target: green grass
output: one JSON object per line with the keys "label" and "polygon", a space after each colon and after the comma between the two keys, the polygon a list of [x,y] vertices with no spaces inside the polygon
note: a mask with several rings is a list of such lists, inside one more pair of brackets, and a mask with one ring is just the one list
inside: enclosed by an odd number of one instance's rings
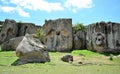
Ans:
{"label": "green grass", "polygon": [[[51,62],[48,62],[44,64],[38,63],[31,63],[23,65],[17,66],[11,66],[10,64],[14,62],[17,58],[14,51],[0,52],[0,74],[34,74],[32,73],[37,74],[94,74],[92,73],[97,74],[119,74],[120,72],[120,58],[118,58],[115,56],[113,57],[113,61],[111,61],[109,60],[109,56],[102,55],[98,53],[90,52],[92,51],[82,50],[76,50],[70,53],[65,53],[53,52],[49,52],[50,58],[51,58]],[[72,63],[72,64],[61,61],[60,58],[65,55],[68,54],[70,54],[74,56],[75,57],[80,58],[76,60],[78,61],[82,60],[82,61],[87,64],[80,65],[76,64],[76,61]],[[83,54],[86,56],[82,57],[84,56],[79,56],[79,54]],[[95,63],[97,64],[94,64]]]}
{"label": "green grass", "polygon": [[87,57],[93,57],[98,56],[102,56],[102,54],[101,54],[87,50],[86,49],[84,50],[77,50],[70,52],[74,55],[78,55],[82,54],[86,56]]}
{"label": "green grass", "polygon": [[0,52],[0,65],[11,65],[11,63],[13,63],[17,58],[15,54],[15,52],[8,51],[6,52]]}

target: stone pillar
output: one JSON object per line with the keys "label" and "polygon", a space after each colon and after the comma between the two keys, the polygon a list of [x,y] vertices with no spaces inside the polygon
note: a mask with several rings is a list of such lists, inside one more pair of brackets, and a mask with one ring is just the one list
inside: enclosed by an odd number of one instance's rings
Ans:
{"label": "stone pillar", "polygon": [[45,44],[46,44],[48,48],[47,47],[48,51],[58,51],[62,52],[69,51],[72,49],[73,45],[73,41],[72,26],[72,19],[57,19],[55,20],[49,20],[47,21],[46,19],[44,26],[43,27],[46,35],[45,38]]}

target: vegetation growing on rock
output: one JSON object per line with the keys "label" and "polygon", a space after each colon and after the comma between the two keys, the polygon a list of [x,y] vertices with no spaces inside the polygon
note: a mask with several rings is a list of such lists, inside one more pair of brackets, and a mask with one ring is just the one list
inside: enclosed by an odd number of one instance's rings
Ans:
{"label": "vegetation growing on rock", "polygon": [[44,30],[39,28],[40,29],[37,29],[35,33],[35,37],[37,37],[43,44],[44,42],[45,33]]}
{"label": "vegetation growing on rock", "polygon": [[74,25],[73,28],[75,32],[75,33],[80,30],[84,31],[88,28],[82,24],[84,23],[78,23]]}

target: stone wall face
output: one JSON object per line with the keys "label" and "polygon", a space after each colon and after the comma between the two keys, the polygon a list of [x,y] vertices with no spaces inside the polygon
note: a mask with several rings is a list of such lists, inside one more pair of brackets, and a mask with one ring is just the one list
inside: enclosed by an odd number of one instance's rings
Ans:
{"label": "stone wall face", "polygon": [[[5,19],[7,20],[3,21],[0,21],[0,44],[4,43],[3,44],[4,49],[10,48],[13,45],[10,45],[12,41],[13,43],[15,39],[13,41],[9,39],[21,36],[23,36],[27,33],[31,34],[35,33],[35,32],[38,28],[42,28],[45,32],[45,38],[44,36],[45,41],[46,42],[44,42],[47,47],[47,50],[50,51],[54,51],[65,52],[76,49],[86,49],[86,48],[90,50],[100,52],[100,53],[107,52],[116,53],[120,53],[120,23],[108,22],[99,22],[89,25],[85,31],[79,31],[74,34],[73,32],[72,25],[72,19],[64,19],[48,20],[48,21],[46,20],[44,25],[43,28],[34,24],[30,23],[17,23],[16,21],[12,20]],[[6,46],[7,44],[7,48]]]}
{"label": "stone wall face", "polygon": [[18,29],[16,21],[12,20],[8,20],[6,19],[2,27],[0,34],[0,43],[1,43],[8,40],[17,36],[17,33]]}
{"label": "stone wall face", "polygon": [[46,34],[45,39],[45,44],[47,45],[47,49],[50,51],[61,51],[59,52],[70,51],[71,50],[73,46],[73,42],[72,29],[72,19],[58,19],[56,20],[51,20],[45,21],[45,23],[43,27]]}
{"label": "stone wall face", "polygon": [[78,32],[74,34],[73,39],[73,49],[78,49],[76,50],[81,49],[85,49],[86,47],[86,32],[84,31],[78,31]]}
{"label": "stone wall face", "polygon": [[106,29],[107,33],[107,36],[106,37],[107,41],[106,44],[109,50],[106,51],[117,53],[117,52],[120,53],[120,24],[119,23],[115,23],[109,22],[107,26],[107,31]]}
{"label": "stone wall face", "polygon": [[36,25],[32,23],[18,23],[19,29],[18,37],[19,36],[24,36],[26,33],[31,34],[35,33],[35,32],[38,28],[42,28],[38,26],[39,27],[34,26]]}
{"label": "stone wall face", "polygon": [[2,44],[4,42],[9,40],[9,39],[21,36],[23,36],[27,33],[31,34],[35,33],[35,32],[38,28],[42,28],[39,26],[35,26],[34,24],[30,23],[17,23],[16,21],[8,19],[7,19],[3,22],[1,22],[0,26],[1,24],[0,29],[1,29],[0,32],[0,44]]}
{"label": "stone wall face", "polygon": [[119,36],[120,32],[120,24],[116,23],[110,23],[112,22],[104,23],[106,22],[102,22],[94,24],[88,26],[88,28],[86,32],[86,39],[87,49],[89,49],[103,53],[101,52],[107,52],[120,53],[120,34]]}

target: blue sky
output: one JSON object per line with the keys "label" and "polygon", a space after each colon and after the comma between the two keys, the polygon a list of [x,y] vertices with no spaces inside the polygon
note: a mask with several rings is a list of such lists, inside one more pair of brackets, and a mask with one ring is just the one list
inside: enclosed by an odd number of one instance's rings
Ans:
{"label": "blue sky", "polygon": [[120,0],[0,0],[0,20],[3,21],[7,18],[8,19],[13,19],[17,21],[18,22],[20,21],[24,22],[28,22],[35,23],[37,25],[43,25],[45,19],[49,20],[50,19],[67,18],[72,18],[73,25],[79,22],[84,24],[85,25],[86,25],[97,22],[104,21],[109,22],[107,21],[118,22],[120,23]]}

